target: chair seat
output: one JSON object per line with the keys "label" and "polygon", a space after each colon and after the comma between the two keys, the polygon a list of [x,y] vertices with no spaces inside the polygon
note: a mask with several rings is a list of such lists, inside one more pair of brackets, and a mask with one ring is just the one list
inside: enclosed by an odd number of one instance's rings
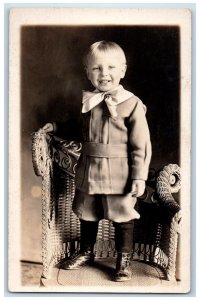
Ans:
{"label": "chair seat", "polygon": [[78,270],[70,270],[70,271],[57,268],[53,268],[52,271],[51,278],[45,279],[41,279],[41,282],[44,288],[48,290],[48,288],[53,289],[57,289],[65,291],[86,292],[92,291],[95,292],[119,292],[119,291],[127,293],[128,292],[140,292],[146,289],[150,292],[154,292],[158,291],[158,287],[162,287],[166,292],[170,291],[170,287],[172,288],[178,287],[178,282],[173,282],[164,280],[164,275],[160,268],[142,262],[136,261],[131,262],[133,276],[131,280],[126,282],[117,282],[112,281],[112,277],[114,273],[115,267],[115,259],[110,257],[108,258],[95,259],[95,262],[93,266],[86,266]]}

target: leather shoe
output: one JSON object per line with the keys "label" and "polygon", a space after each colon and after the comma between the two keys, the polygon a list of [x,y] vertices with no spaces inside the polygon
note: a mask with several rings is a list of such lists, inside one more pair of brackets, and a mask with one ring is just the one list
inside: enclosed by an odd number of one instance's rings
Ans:
{"label": "leather shoe", "polygon": [[79,269],[84,266],[87,265],[89,265],[94,263],[94,254],[92,252],[88,251],[89,252],[84,252],[77,255],[73,256],[68,260],[63,263],[61,267],[62,269],[69,270],[75,270]]}
{"label": "leather shoe", "polygon": [[114,277],[114,281],[119,282],[121,282],[131,280],[132,276],[131,266],[130,265],[131,253],[125,253],[121,252],[123,253],[118,253],[116,267],[116,269]]}

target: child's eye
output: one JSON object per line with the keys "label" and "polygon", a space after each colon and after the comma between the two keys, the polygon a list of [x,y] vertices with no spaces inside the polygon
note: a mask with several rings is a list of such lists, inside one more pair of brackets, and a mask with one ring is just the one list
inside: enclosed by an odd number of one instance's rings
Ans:
{"label": "child's eye", "polygon": [[93,70],[96,71],[94,70],[99,70],[99,67],[93,67],[92,70]]}
{"label": "child's eye", "polygon": [[109,66],[109,69],[114,69],[116,67],[114,66]]}

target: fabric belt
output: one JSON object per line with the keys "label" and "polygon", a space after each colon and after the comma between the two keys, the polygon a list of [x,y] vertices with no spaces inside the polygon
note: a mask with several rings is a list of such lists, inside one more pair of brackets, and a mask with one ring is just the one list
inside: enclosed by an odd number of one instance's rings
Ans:
{"label": "fabric belt", "polygon": [[85,142],[84,144],[83,142],[82,151],[83,155],[85,155],[95,157],[99,157],[112,158],[110,157],[117,158],[128,157],[128,148],[127,144],[108,144],[89,142]]}

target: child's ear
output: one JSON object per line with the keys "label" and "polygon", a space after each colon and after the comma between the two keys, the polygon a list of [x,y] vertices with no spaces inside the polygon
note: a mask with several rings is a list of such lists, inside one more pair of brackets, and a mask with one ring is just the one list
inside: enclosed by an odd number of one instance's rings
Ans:
{"label": "child's ear", "polygon": [[124,78],[125,74],[126,74],[127,66],[125,63],[122,67],[122,70],[121,75],[122,73],[121,78]]}
{"label": "child's ear", "polygon": [[90,80],[90,75],[89,71],[87,67],[85,67],[85,71],[88,79]]}

